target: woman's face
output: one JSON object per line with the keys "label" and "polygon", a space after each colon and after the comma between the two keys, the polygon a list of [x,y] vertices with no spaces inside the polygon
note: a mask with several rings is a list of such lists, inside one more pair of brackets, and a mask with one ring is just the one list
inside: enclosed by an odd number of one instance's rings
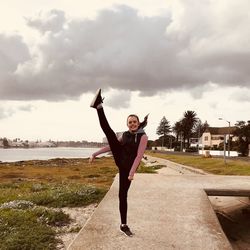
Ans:
{"label": "woman's face", "polygon": [[139,125],[139,121],[137,117],[135,116],[129,116],[127,120],[127,125],[129,129],[130,132],[134,132],[138,130]]}

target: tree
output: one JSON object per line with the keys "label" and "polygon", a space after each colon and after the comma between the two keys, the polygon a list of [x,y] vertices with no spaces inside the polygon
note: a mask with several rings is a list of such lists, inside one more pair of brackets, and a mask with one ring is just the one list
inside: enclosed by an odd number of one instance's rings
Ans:
{"label": "tree", "polygon": [[[185,111],[184,113],[184,117],[181,121],[182,123],[183,134],[184,140],[184,145],[187,138],[187,148],[189,148],[190,142],[190,138],[192,134],[194,126],[196,125],[198,119],[196,114],[195,111]],[[185,145],[184,146],[185,148]]]}
{"label": "tree", "polygon": [[176,141],[179,141],[179,135],[180,137],[182,130],[183,132],[182,123],[183,122],[179,121],[177,122],[176,122],[172,128],[172,131],[175,133],[176,137]]}
{"label": "tree", "polygon": [[246,122],[244,121],[239,121],[235,124],[236,128],[236,129],[233,134],[238,137],[238,152],[240,152],[242,156],[248,156],[249,151],[250,137],[250,120]]}
{"label": "tree", "polygon": [[9,146],[9,144],[7,138],[3,138],[3,146],[4,148],[8,148]]}
{"label": "tree", "polygon": [[193,130],[193,136],[197,138],[200,138],[205,131],[209,126],[209,125],[206,120],[203,124],[202,121],[198,118]]}
{"label": "tree", "polygon": [[156,130],[157,135],[161,135],[159,136],[163,135],[162,140],[162,146],[164,146],[165,145],[164,140],[167,137],[165,136],[171,132],[171,127],[169,122],[166,118],[165,115],[161,120],[159,126],[157,128],[157,132]]}

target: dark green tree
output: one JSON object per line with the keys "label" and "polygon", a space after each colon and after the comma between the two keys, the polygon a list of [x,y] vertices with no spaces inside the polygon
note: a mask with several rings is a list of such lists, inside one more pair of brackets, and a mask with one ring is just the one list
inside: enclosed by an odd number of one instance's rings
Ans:
{"label": "dark green tree", "polygon": [[250,120],[246,122],[244,121],[239,121],[235,124],[236,128],[236,129],[233,134],[238,137],[238,152],[240,152],[242,156],[248,156],[249,152],[250,136]]}
{"label": "dark green tree", "polygon": [[196,124],[198,119],[196,114],[195,111],[189,111],[189,110],[184,112],[184,117],[181,121],[182,123],[183,133],[184,143],[184,147],[186,147],[185,142],[187,139],[187,148],[189,148],[190,144],[190,139],[192,135],[193,131],[194,128]]}
{"label": "dark green tree", "polygon": [[9,146],[9,144],[7,138],[3,138],[3,146],[4,148],[8,148]]}
{"label": "dark green tree", "polygon": [[165,115],[161,120],[159,126],[158,126],[156,131],[157,135],[163,136],[162,137],[162,146],[166,145],[165,144],[166,135],[170,133],[171,132],[171,128],[170,123],[166,118]]}
{"label": "dark green tree", "polygon": [[179,135],[180,137],[182,130],[183,132],[182,122],[180,121],[176,122],[175,121],[174,127],[173,125],[172,130],[176,136],[176,141],[179,141]]}
{"label": "dark green tree", "polygon": [[203,124],[202,121],[198,118],[193,130],[193,136],[197,138],[200,138],[205,131],[209,126],[209,125],[206,120]]}

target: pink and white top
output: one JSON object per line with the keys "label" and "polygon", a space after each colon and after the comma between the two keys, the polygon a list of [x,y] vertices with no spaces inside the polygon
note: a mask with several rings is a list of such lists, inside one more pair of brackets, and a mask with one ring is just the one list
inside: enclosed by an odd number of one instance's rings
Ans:
{"label": "pink and white top", "polygon": [[[147,146],[148,138],[146,134],[142,135],[138,148],[137,153],[137,155],[130,170],[129,175],[131,177],[133,177],[139,165],[145,151]],[[93,156],[94,158],[99,155],[108,152],[110,152],[110,146],[105,146],[107,147],[104,147],[92,154],[92,158]],[[123,139],[121,138],[118,140],[120,141]]]}

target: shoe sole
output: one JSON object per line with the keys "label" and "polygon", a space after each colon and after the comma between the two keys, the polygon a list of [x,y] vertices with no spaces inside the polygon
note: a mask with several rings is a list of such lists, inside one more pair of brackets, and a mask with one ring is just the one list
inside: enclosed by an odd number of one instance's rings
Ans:
{"label": "shoe sole", "polygon": [[131,237],[135,234],[129,235],[128,235],[124,232],[121,230],[119,231],[122,232],[125,236],[130,237]]}
{"label": "shoe sole", "polygon": [[94,107],[94,105],[96,101],[96,100],[99,95],[101,91],[100,87],[96,92],[95,96],[92,101],[90,105],[90,107]]}

